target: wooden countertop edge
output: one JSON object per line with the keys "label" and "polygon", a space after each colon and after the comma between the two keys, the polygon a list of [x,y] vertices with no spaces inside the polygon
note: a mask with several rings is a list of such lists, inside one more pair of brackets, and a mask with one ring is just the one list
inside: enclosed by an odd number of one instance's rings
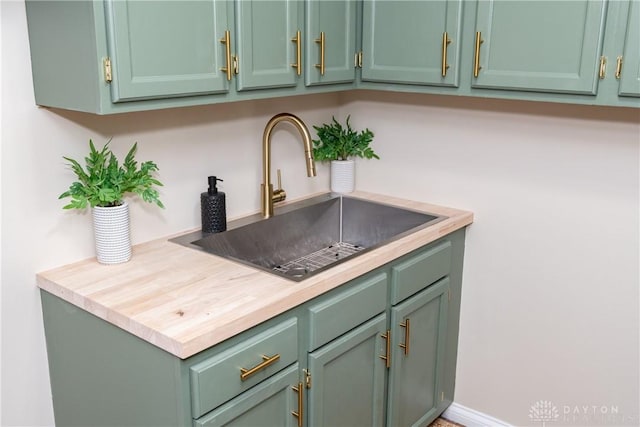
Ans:
{"label": "wooden countertop edge", "polygon": [[[40,288],[109,322],[182,359],[187,358],[320,295],[420,247],[473,223],[473,213],[466,211],[359,191],[349,196],[447,216],[447,219],[368,252],[303,281],[297,283],[224,259],[166,241],[175,235],[154,240],[134,246],[132,262],[112,266],[102,266],[93,258],[36,274],[37,284]],[[185,304],[199,305],[192,310],[181,308],[180,299],[194,286],[216,295],[228,296],[228,288],[236,283],[249,289],[260,282],[260,286],[255,295],[249,290],[237,303],[216,316],[213,309],[205,309],[192,295]],[[168,254],[195,262],[203,271],[183,270],[178,272],[189,276],[184,283],[173,284],[169,278],[155,280],[163,283],[156,284],[152,276],[153,262],[150,267],[146,261],[157,261],[158,254]],[[134,314],[127,313],[138,305],[125,304],[131,293],[139,293],[141,303],[158,300],[166,303],[167,311],[156,311],[156,307]],[[136,282],[139,276],[154,293],[147,300],[141,284]],[[138,273],[146,267],[150,272]],[[91,283],[88,277],[96,277]],[[161,268],[170,268],[161,263]],[[243,298],[248,301],[245,308]],[[158,327],[158,319],[163,320]]]}

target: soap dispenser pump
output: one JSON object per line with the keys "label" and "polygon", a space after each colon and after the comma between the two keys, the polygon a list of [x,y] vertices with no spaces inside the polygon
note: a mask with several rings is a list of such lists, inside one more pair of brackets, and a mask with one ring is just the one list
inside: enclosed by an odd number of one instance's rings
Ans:
{"label": "soap dispenser pump", "polygon": [[217,181],[224,181],[214,176],[208,176],[208,191],[201,193],[201,207],[202,231],[206,233],[215,233],[225,231],[227,227],[226,220],[226,208],[225,193],[217,190]]}

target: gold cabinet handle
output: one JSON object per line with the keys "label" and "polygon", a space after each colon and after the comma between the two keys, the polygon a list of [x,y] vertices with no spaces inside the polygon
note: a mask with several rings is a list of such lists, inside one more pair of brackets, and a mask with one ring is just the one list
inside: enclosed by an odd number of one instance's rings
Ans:
{"label": "gold cabinet handle", "polygon": [[230,31],[226,29],[224,36],[220,40],[221,43],[225,44],[225,52],[226,66],[221,68],[220,67],[220,71],[226,72],[226,76],[228,81],[230,81],[232,77],[231,50],[230,35]]}
{"label": "gold cabinet handle", "polygon": [[319,39],[315,39],[315,43],[321,44],[320,45],[320,62],[319,64],[315,64],[315,67],[320,69],[321,76],[325,74],[325,33],[321,31]]}
{"label": "gold cabinet handle", "polygon": [[600,79],[604,79],[606,75],[606,67],[607,59],[605,56],[601,56],[600,60],[599,71],[599,77]]}
{"label": "gold cabinet handle", "polygon": [[240,368],[240,373],[241,371],[240,377],[242,381],[244,381],[251,377],[251,376],[264,369],[271,365],[280,359],[280,354],[276,354],[270,357],[264,355],[260,355],[264,361],[250,369]]}
{"label": "gold cabinet handle", "polygon": [[296,32],[296,36],[291,39],[292,42],[296,43],[296,63],[290,65],[296,69],[296,73],[299,77],[301,74],[301,33],[299,30]]}
{"label": "gold cabinet handle", "polygon": [[405,357],[409,355],[410,331],[410,319],[407,318],[403,323],[399,323],[401,327],[405,328],[405,336],[404,343],[399,343],[399,347],[403,348]]}
{"label": "gold cabinet handle", "polygon": [[298,383],[298,386],[292,386],[292,388],[298,395],[298,411],[292,411],[292,415],[297,418],[297,423],[298,427],[302,427],[303,423],[303,387],[303,383]]}
{"label": "gold cabinet handle", "polygon": [[391,331],[387,329],[386,333],[382,334],[381,337],[386,340],[385,355],[380,355],[379,357],[385,361],[385,366],[390,369],[391,363]]}
{"label": "gold cabinet handle", "polygon": [[443,33],[442,42],[442,77],[446,77],[447,70],[451,67],[447,64],[447,50],[448,46],[451,42],[451,41],[448,37],[447,31]]}
{"label": "gold cabinet handle", "polygon": [[479,71],[482,67],[480,65],[480,47],[484,40],[482,40],[481,32],[476,32],[475,44],[474,65],[473,71],[475,79],[476,77],[477,79],[479,72]]}
{"label": "gold cabinet handle", "polygon": [[623,57],[618,55],[616,65],[615,77],[616,79],[620,79],[621,75],[623,61]]}

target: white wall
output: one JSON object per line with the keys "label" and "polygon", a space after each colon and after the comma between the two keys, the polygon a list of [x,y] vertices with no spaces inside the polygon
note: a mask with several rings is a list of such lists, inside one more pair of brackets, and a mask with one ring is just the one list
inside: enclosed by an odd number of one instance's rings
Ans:
{"label": "white wall", "polygon": [[[550,104],[366,92],[352,95],[341,109],[342,115],[352,114],[355,126],[375,130],[375,147],[383,160],[357,162],[357,188],[472,210],[476,220],[468,230],[465,258],[456,402],[516,425],[541,425],[528,417],[531,406],[541,400],[552,402],[560,416],[552,425],[639,425],[639,334],[640,110]],[[614,417],[602,417],[602,411],[617,412]]]}
{"label": "white wall", "polygon": [[[60,156],[83,157],[89,137],[100,143],[113,136],[112,147],[120,154],[138,140],[140,160],[153,159],[160,165],[166,211],[135,203],[132,212],[134,241],[139,242],[199,225],[199,192],[204,191],[209,173],[224,177],[230,216],[258,209],[262,128],[271,114],[289,110],[311,124],[327,121],[333,113],[352,114],[355,125],[376,131],[375,147],[384,160],[358,163],[358,188],[473,210],[477,220],[468,231],[456,401],[517,425],[539,425],[528,418],[530,406],[538,400],[549,400],[561,411],[574,405],[615,406],[627,424],[638,424],[638,373],[639,119],[637,111],[532,103],[366,93],[304,97],[101,117],[34,107],[23,2],[0,2],[2,41],[2,400],[2,425],[51,425],[53,421],[41,315],[34,273],[93,255],[89,215],[61,211],[62,201],[55,200],[73,179]],[[305,178],[301,146],[289,130],[277,130],[274,164],[283,167],[285,187],[292,198],[329,187],[326,167],[315,180]],[[599,425],[597,417],[587,414],[572,425]]]}

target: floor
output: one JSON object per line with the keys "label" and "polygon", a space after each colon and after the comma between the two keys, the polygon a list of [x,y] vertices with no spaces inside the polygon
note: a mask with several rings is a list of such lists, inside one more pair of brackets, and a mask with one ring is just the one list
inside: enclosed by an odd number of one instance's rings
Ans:
{"label": "floor", "polygon": [[443,418],[439,418],[429,425],[429,427],[465,427],[460,424],[455,423],[450,421]]}

